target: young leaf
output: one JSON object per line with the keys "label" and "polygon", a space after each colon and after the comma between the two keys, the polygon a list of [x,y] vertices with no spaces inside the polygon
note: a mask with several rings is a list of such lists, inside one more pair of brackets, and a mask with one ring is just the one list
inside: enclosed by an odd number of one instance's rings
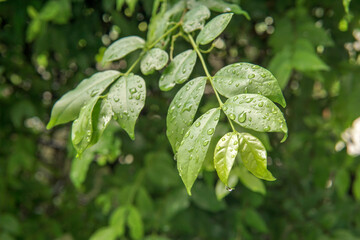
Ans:
{"label": "young leaf", "polygon": [[129,212],[129,208],[125,206],[119,206],[112,214],[110,220],[110,225],[114,230],[116,232],[116,236],[119,237],[123,236],[125,232],[125,225],[128,213]]}
{"label": "young leaf", "polygon": [[241,164],[236,170],[235,172],[238,176],[238,177],[244,186],[251,190],[251,191],[261,193],[259,194],[265,195],[266,193],[266,189],[264,183],[258,178],[253,175]]}
{"label": "young leaf", "polygon": [[213,11],[222,13],[227,12],[232,12],[239,15],[244,15],[249,21],[250,19],[250,18],[247,12],[241,9],[240,5],[228,3],[224,1],[220,0],[199,0],[198,2],[206,6]]}
{"label": "young leaf", "polygon": [[144,57],[141,61],[140,67],[141,71],[144,75],[148,75],[154,72],[154,70],[160,70],[167,64],[168,60],[168,55],[165,51],[158,48],[153,48],[146,53]]}
{"label": "young leaf", "polygon": [[187,33],[203,28],[206,18],[207,20],[210,16],[210,12],[208,8],[205,6],[201,4],[197,5],[185,14],[184,19],[183,25],[182,26],[183,30]]}
{"label": "young leaf", "polygon": [[238,140],[238,136],[236,132],[232,132],[226,134],[219,140],[215,149],[214,156],[214,166],[221,181],[226,185],[228,185],[228,181],[229,175],[234,163],[234,161],[238,152],[239,143]]}
{"label": "young leaf", "polygon": [[54,126],[68,122],[73,120],[77,118],[80,110],[82,106],[92,98],[99,96],[112,82],[120,76],[120,73],[117,71],[110,70],[108,71],[101,72],[93,75],[89,78],[84,80],[74,89],[70,91],[60,98],[55,104],[52,110],[51,117],[46,129],[50,129]]}
{"label": "young leaf", "polygon": [[127,132],[131,139],[135,139],[134,132],[135,124],[138,117],[145,103],[146,92],[145,81],[139,76],[131,74],[131,75],[122,77],[118,79],[116,83],[111,87],[108,94],[108,98],[111,104],[114,114],[114,118],[125,131]]}
{"label": "young leaf", "polygon": [[244,165],[251,173],[257,177],[265,180],[272,181],[276,180],[272,175],[267,169],[267,161],[266,150],[262,143],[256,138],[250,134],[246,133],[238,133],[239,141],[239,151],[242,161]]}
{"label": "young leaf", "polygon": [[250,129],[261,132],[283,132],[285,135],[282,141],[286,141],[287,133],[288,129],[287,128],[286,122],[282,113],[276,105],[267,98],[263,96],[256,94],[239,94],[241,95],[234,96],[228,99],[225,103],[223,107],[224,112],[230,119],[234,121],[242,127]]}
{"label": "young leaf", "polygon": [[129,206],[129,213],[128,217],[127,222],[130,232],[130,234],[131,238],[135,240],[142,239],[144,234],[143,224],[140,213],[139,212],[136,208],[131,206],[130,208]]}
{"label": "young leaf", "polygon": [[190,128],[186,133],[183,140],[180,145],[177,155],[177,167],[181,177],[187,189],[188,194],[191,195],[191,189],[200,171],[208,149],[210,141],[214,132],[219,119],[220,113],[220,109],[211,109],[195,121]]}
{"label": "young leaf", "polygon": [[93,126],[92,115],[93,109],[98,100],[99,96],[91,99],[88,103],[81,108],[79,116],[73,123],[72,128],[72,134],[71,132],[73,146],[74,146],[76,150],[79,155],[90,145],[92,137],[93,131]]}
{"label": "young leaf", "polygon": [[159,86],[162,91],[168,91],[172,89],[175,85],[176,84],[180,84],[186,81],[189,77],[193,69],[196,62],[197,56],[195,51],[193,50],[188,50],[176,56],[166,69],[164,71],[161,77],[159,82]]}
{"label": "young leaf", "polygon": [[145,46],[145,42],[142,38],[135,36],[128,36],[130,37],[125,37],[118,40],[113,43],[109,46],[105,52],[102,60],[104,63],[120,59],[124,57],[128,54],[136,50]]}
{"label": "young leaf", "polygon": [[215,74],[213,79],[215,87],[219,92],[219,93],[228,98],[242,93],[254,93],[263,95],[273,101],[278,103],[285,108],[286,103],[281,91],[281,89],[275,77],[266,69],[253,64],[247,63],[236,63],[227,66],[221,69]]}
{"label": "young leaf", "polygon": [[204,45],[209,43],[212,41],[222,33],[227,26],[231,19],[233,15],[233,13],[227,13],[219,15],[206,24],[204,28],[202,29],[197,37],[196,42],[198,44]]}
{"label": "young leaf", "polygon": [[192,80],[182,87],[178,92],[171,103],[168,110],[167,119],[167,129],[166,133],[173,150],[175,154],[179,147],[180,142],[192,123],[202,97],[206,83],[206,77],[199,77]]}

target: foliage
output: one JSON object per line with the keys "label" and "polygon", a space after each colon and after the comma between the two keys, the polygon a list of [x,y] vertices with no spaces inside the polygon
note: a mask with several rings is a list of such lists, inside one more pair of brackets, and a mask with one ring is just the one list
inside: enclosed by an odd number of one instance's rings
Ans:
{"label": "foliage", "polygon": [[[108,0],[92,2],[77,0],[46,1],[32,0],[23,3],[18,0],[0,1],[0,123],[0,154],[0,239],[279,239],[359,239],[360,219],[355,213],[359,210],[360,168],[359,159],[346,153],[344,145],[353,138],[345,136],[344,132],[360,114],[357,104],[360,91],[359,76],[359,15],[354,11],[360,7],[357,1],[242,1],[241,8],[237,0],[230,2],[221,1]],[[286,140],[288,131],[290,137],[282,144],[278,144],[282,134]],[[73,120],[70,134],[69,124],[52,128]]]}

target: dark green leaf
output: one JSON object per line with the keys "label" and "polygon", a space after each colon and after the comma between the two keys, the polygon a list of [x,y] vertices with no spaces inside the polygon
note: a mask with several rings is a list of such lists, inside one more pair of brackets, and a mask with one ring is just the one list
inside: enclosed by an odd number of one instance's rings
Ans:
{"label": "dark green leaf", "polygon": [[138,117],[145,103],[146,92],[145,81],[139,76],[131,74],[131,75],[122,77],[118,79],[116,83],[111,87],[107,96],[111,104],[114,114],[114,118],[119,124],[129,135],[131,139],[135,139],[134,132],[135,124]]}
{"label": "dark green leaf", "polygon": [[168,60],[168,55],[165,51],[158,48],[154,48],[154,49],[149,50],[141,61],[140,67],[141,71],[144,75],[148,75],[154,72],[154,70],[161,70],[167,64]]}
{"label": "dark green leaf", "polygon": [[182,27],[183,28],[185,32],[189,33],[198,29],[202,29],[205,23],[205,20],[209,18],[210,17],[210,13],[209,9],[206,6],[198,4],[200,5],[197,5],[185,14]]}
{"label": "dark green leaf", "polygon": [[341,168],[336,174],[336,175],[334,183],[337,193],[340,198],[344,198],[346,194],[347,194],[350,187],[351,181],[350,174],[348,170],[344,168]]}
{"label": "dark green leaf", "polygon": [[228,3],[224,1],[220,0],[199,0],[198,2],[206,6],[213,11],[218,12],[224,13],[225,12],[232,12],[236,14],[243,15],[249,20],[250,18],[247,12],[241,9],[240,5]]}
{"label": "dark green leaf", "polygon": [[247,128],[257,131],[262,132],[283,132],[285,135],[282,141],[286,141],[287,133],[288,129],[287,128],[286,122],[282,113],[276,105],[267,98],[263,96],[256,94],[241,94],[230,98],[224,103],[223,109],[227,116],[241,126]]}
{"label": "dark green leaf", "polygon": [[81,107],[91,99],[96,97],[103,93],[104,90],[116,79],[120,76],[120,72],[110,70],[108,71],[101,72],[93,75],[89,78],[82,81],[75,89],[70,91],[57,101],[52,109],[51,118],[46,128],[49,129],[56,125],[57,125],[71,121],[77,118]]}
{"label": "dark green leaf", "polygon": [[281,88],[284,89],[286,86],[290,78],[291,73],[293,68],[292,63],[292,53],[290,48],[288,48],[284,47],[283,50],[275,54],[275,55],[271,60],[269,64],[269,69],[274,75],[278,81]]}
{"label": "dark green leaf", "polygon": [[197,57],[196,52],[193,50],[188,50],[176,56],[166,69],[164,71],[161,77],[159,82],[159,86],[162,91],[168,91],[172,89],[175,85],[176,84],[180,84],[186,81],[189,77],[193,70]]}
{"label": "dark green leaf", "polygon": [[292,64],[295,69],[301,71],[308,71],[325,70],[329,70],[329,68],[317,55],[314,50],[314,48],[309,40],[301,38],[300,38],[296,40],[295,45],[295,49],[292,60]]}
{"label": "dark green leaf", "polygon": [[262,217],[256,210],[248,208],[244,210],[244,218],[248,226],[257,230],[262,233],[266,233],[269,231],[265,222]]}
{"label": "dark green leaf", "polygon": [[75,148],[79,155],[87,148],[88,148],[91,142],[93,131],[93,126],[92,115],[93,109],[98,100],[99,97],[95,97],[90,100],[87,104],[82,107],[80,111],[79,116],[73,123],[71,137],[72,135],[72,142]]}
{"label": "dark green leaf", "polygon": [[249,173],[247,169],[243,166],[241,165],[240,167],[235,170],[237,171],[235,171],[238,176],[238,177],[244,186],[251,190],[251,191],[260,193],[264,195],[266,194],[266,189],[264,183],[259,179],[253,175]]}
{"label": "dark green leaf", "polygon": [[129,208],[125,206],[119,206],[112,214],[110,220],[110,225],[116,234],[117,237],[120,237],[124,235],[125,231],[125,225],[127,217],[129,210]]}
{"label": "dark green leaf", "polygon": [[218,16],[213,19],[208,23],[205,26],[200,32],[196,39],[196,43],[203,45],[210,43],[212,41],[222,33],[227,26],[231,19],[233,15],[233,13],[226,13]]}
{"label": "dark green leaf", "polygon": [[142,239],[144,234],[143,224],[140,213],[138,211],[135,207],[130,207],[129,210],[129,214],[127,219],[127,223],[130,231],[130,234],[131,238],[135,240]]}
{"label": "dark green leaf", "polygon": [[216,196],[213,186],[209,186],[207,185],[202,182],[199,182],[194,185],[194,189],[192,198],[191,199],[199,208],[212,212],[217,212],[224,209],[225,205],[223,201],[219,201]]}
{"label": "dark green leaf", "polygon": [[80,156],[78,156],[74,158],[71,164],[70,177],[71,180],[75,186],[75,187],[79,189],[84,181],[85,181],[89,166],[94,159],[94,152],[90,151],[86,151]]}
{"label": "dark green leaf", "polygon": [[142,38],[135,36],[128,36],[130,37],[125,37],[118,40],[111,44],[107,49],[104,54],[102,62],[108,62],[120,59],[124,57],[130,53],[136,50],[145,46],[145,42]]}
{"label": "dark green leaf", "polygon": [[267,70],[259,66],[248,63],[236,63],[227,66],[221,69],[215,74],[214,78],[214,84],[219,93],[229,98],[230,97],[243,93],[254,93],[263,95],[275,102],[276,102],[285,107],[286,103],[281,91],[281,89],[275,77]]}
{"label": "dark green leaf", "polygon": [[187,189],[189,195],[191,195],[191,189],[200,171],[208,149],[209,145],[211,139],[219,119],[220,113],[220,109],[211,109],[195,121],[190,128],[186,133],[183,140],[180,145],[177,155],[177,167],[181,177]]}
{"label": "dark green leaf", "polygon": [[238,152],[239,143],[238,140],[238,136],[236,132],[232,132],[226,134],[219,140],[215,149],[214,156],[214,165],[218,175],[220,179],[224,184],[228,185],[228,181],[229,175],[234,163],[234,161]]}
{"label": "dark green leaf", "polygon": [[354,194],[355,199],[358,201],[360,201],[360,165],[359,165],[356,172],[355,179],[352,189]]}
{"label": "dark green leaf", "polygon": [[250,134],[246,133],[238,133],[239,139],[239,152],[243,163],[246,168],[253,174],[257,177],[265,180],[272,181],[276,180],[272,175],[267,169],[267,156],[266,150],[262,143],[256,138]]}
{"label": "dark green leaf", "polygon": [[199,77],[190,81],[180,89],[169,106],[169,110],[167,116],[167,129],[166,133],[173,150],[175,154],[184,135],[192,124],[194,117],[196,113],[205,88],[206,81],[206,77]]}

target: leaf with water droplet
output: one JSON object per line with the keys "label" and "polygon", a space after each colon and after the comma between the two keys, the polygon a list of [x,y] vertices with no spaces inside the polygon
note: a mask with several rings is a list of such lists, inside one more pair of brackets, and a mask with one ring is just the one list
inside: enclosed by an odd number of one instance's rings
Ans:
{"label": "leaf with water droplet", "polygon": [[159,86],[162,91],[168,91],[172,89],[175,85],[176,84],[180,84],[186,81],[189,77],[193,70],[197,57],[196,52],[193,50],[188,50],[184,52],[183,52],[176,56],[173,60],[165,69],[161,77],[159,82]]}
{"label": "leaf with water droplet", "polygon": [[232,132],[229,134],[225,134],[218,142],[215,149],[214,156],[214,166],[220,179],[224,184],[228,186],[228,181],[229,175],[234,163],[235,158],[237,154],[239,145],[238,138],[238,136],[236,132]]}
{"label": "leaf with water droplet", "polygon": [[91,99],[96,97],[103,93],[104,90],[114,81],[120,76],[120,72],[111,70],[108,71],[100,72],[93,75],[89,78],[84,80],[74,89],[68,92],[59,99],[55,104],[52,110],[51,117],[46,129],[49,129],[57,125],[65,123],[73,120],[77,118],[79,114],[81,107]]}
{"label": "leaf with water droplet", "polygon": [[[127,76],[124,76],[118,79],[116,83],[111,87],[107,96],[107,97],[110,102],[114,117],[122,128],[127,132],[131,139],[135,139],[134,132],[135,124],[138,117],[143,107],[144,107],[146,94],[145,82],[140,76],[136,75],[131,75]],[[138,86],[141,85],[141,87]]]}
{"label": "leaf with water droplet", "polygon": [[93,127],[93,132],[91,141],[91,145],[97,143],[100,138],[110,122],[114,114],[112,110],[111,102],[106,98],[102,98],[104,99],[99,99],[99,100],[95,106],[94,106],[92,115]]}
{"label": "leaf with water droplet", "polygon": [[272,175],[270,171],[268,171],[267,166],[267,155],[266,150],[264,146],[259,139],[248,133],[237,133],[239,140],[239,152],[241,160],[244,165],[251,173],[257,177],[265,180],[272,181],[276,180]]}
{"label": "leaf with water droplet", "polygon": [[144,75],[148,75],[153,73],[155,69],[156,70],[161,70],[167,64],[168,60],[168,54],[164,50],[157,48],[153,48],[147,52],[141,61],[140,67],[141,71]]}
{"label": "leaf with water droplet", "polygon": [[206,24],[202,30],[201,30],[196,39],[196,43],[203,45],[210,43],[212,41],[217,37],[224,31],[231,19],[233,15],[233,13],[226,13],[218,16],[214,18]]}
{"label": "leaf with water droplet", "polygon": [[74,146],[76,150],[79,155],[80,156],[85,149],[89,147],[92,139],[93,130],[93,126],[92,115],[94,107],[97,102],[99,98],[99,96],[95,98],[93,98],[86,104],[82,107],[80,111],[79,116],[73,123],[72,126],[72,130],[71,134],[73,146]]}
{"label": "leaf with water droplet", "polygon": [[102,60],[104,63],[120,59],[124,57],[130,53],[136,50],[145,46],[145,42],[142,38],[135,36],[129,36],[120,39],[116,41],[109,46],[105,52]]}
{"label": "leaf with water droplet", "polygon": [[[239,117],[233,119],[236,123],[245,128],[251,129],[260,132],[283,132],[285,135],[282,142],[286,140],[287,134],[288,129],[283,115],[279,108],[271,101],[267,98],[261,95],[255,94],[239,94],[239,95],[229,98],[225,103],[223,108],[226,115],[230,117],[234,115]],[[225,106],[227,110],[224,110]]]}
{"label": "leaf with water droplet", "polygon": [[206,83],[206,77],[199,77],[190,81],[181,88],[176,95],[170,105],[167,116],[167,129],[166,133],[173,150],[175,154],[184,135],[187,131],[192,123],[202,97]]}
{"label": "leaf with water droplet", "polygon": [[210,16],[210,12],[209,10],[206,6],[198,4],[200,5],[197,5],[185,14],[182,26],[183,30],[187,33],[203,28],[206,18],[207,20]]}
{"label": "leaf with water droplet", "polygon": [[[203,115],[192,124],[188,131],[189,135],[186,134],[183,140],[183,144],[179,148],[177,154],[177,167],[179,171],[181,178],[185,185],[187,189],[188,194],[191,195],[191,189],[200,171],[202,166],[208,149],[210,144],[203,144],[207,141],[211,141],[212,136],[207,133],[208,130],[212,128],[216,128],[218,120],[214,120],[219,117],[220,113],[220,109],[212,109]],[[200,127],[195,127],[197,122],[201,122]],[[190,151],[188,150],[193,148],[197,151]]]}
{"label": "leaf with water droplet", "polygon": [[[248,63],[236,63],[227,66],[221,69],[215,74],[213,78],[215,87],[219,92],[219,93],[228,98],[242,93],[255,93],[260,94],[279,104],[284,107],[286,106],[286,103],[277,80],[269,71],[264,68]],[[232,82],[232,84],[228,83]]]}

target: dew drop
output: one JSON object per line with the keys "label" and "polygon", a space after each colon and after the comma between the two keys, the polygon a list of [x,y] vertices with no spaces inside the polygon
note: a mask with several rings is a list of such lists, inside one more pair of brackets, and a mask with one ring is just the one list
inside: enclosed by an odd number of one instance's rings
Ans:
{"label": "dew drop", "polygon": [[90,96],[93,97],[97,95],[98,91],[99,90],[95,89],[91,91]]}
{"label": "dew drop", "polygon": [[201,126],[200,125],[200,122],[196,122],[195,125],[197,127]]}
{"label": "dew drop", "polygon": [[238,98],[238,96],[235,96],[233,100],[236,101]]}
{"label": "dew drop", "polygon": [[235,120],[235,116],[232,112],[229,116],[229,117],[231,120]]}
{"label": "dew drop", "polygon": [[264,128],[264,132],[265,130],[266,132],[270,130],[270,127],[269,126],[265,126]]}
{"label": "dew drop", "polygon": [[225,189],[230,192],[234,190],[234,189],[228,186],[226,186]]}
{"label": "dew drop", "polygon": [[137,92],[136,88],[132,88],[129,90],[131,91],[129,92],[133,94]]}
{"label": "dew drop", "polygon": [[249,74],[248,77],[249,79],[253,79],[255,76],[255,74]]}
{"label": "dew drop", "polygon": [[223,111],[225,111],[229,108],[227,106],[223,106]]}
{"label": "dew drop", "polygon": [[246,112],[241,112],[243,113],[239,114],[238,119],[239,122],[241,123],[245,122],[246,118]]}
{"label": "dew drop", "polygon": [[259,107],[263,107],[264,103],[263,102],[259,102],[258,105]]}
{"label": "dew drop", "polygon": [[261,75],[261,77],[265,78],[266,76],[266,74],[264,73],[259,74]]}
{"label": "dew drop", "polygon": [[214,132],[214,128],[211,128],[207,130],[207,134],[210,135],[212,135]]}
{"label": "dew drop", "polygon": [[209,140],[205,140],[203,143],[203,146],[207,146],[209,144]]}
{"label": "dew drop", "polygon": [[115,97],[114,100],[115,102],[119,102],[119,98]]}

